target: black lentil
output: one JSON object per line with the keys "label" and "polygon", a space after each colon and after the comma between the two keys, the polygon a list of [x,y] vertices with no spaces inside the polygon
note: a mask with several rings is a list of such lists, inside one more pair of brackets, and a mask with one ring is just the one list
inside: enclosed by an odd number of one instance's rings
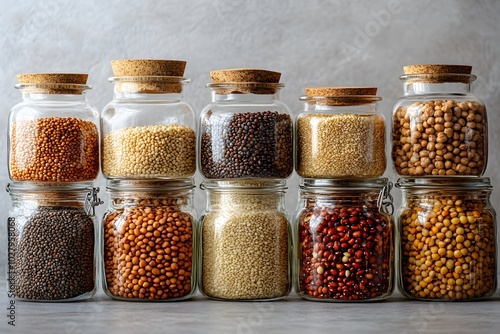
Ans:
{"label": "black lentil", "polygon": [[202,172],[206,178],[238,178],[253,177],[284,178],[289,177],[293,170],[293,152],[292,121],[289,115],[271,111],[260,111],[226,114],[207,113],[206,118],[202,120],[201,137],[201,164]]}
{"label": "black lentil", "polygon": [[9,246],[15,243],[15,247],[9,249],[9,253],[14,261],[15,275],[14,293],[19,298],[35,300],[62,300],[76,297],[94,290],[95,285],[94,262],[94,222],[81,208],[73,207],[47,206],[31,211],[24,216],[16,216],[16,232],[8,236],[18,240],[9,240]]}

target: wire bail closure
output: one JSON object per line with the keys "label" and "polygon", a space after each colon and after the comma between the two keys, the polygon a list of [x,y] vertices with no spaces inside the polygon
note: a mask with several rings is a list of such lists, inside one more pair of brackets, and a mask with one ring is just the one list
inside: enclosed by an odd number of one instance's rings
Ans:
{"label": "wire bail closure", "polygon": [[87,215],[95,216],[95,207],[104,203],[97,195],[101,188],[97,187],[92,187],[86,195],[84,205],[84,209]]}
{"label": "wire bail closure", "polygon": [[393,187],[393,184],[390,180],[382,189],[379,194],[377,202],[377,206],[378,206],[380,212],[388,215],[391,216],[393,215],[394,211],[393,197],[390,193]]}

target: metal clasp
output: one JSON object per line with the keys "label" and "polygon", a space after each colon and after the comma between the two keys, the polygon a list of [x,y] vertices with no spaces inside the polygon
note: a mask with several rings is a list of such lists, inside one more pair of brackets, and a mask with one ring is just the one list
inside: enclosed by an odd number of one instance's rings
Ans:
{"label": "metal clasp", "polygon": [[95,215],[95,207],[104,203],[101,199],[99,199],[97,195],[101,188],[97,187],[92,187],[86,195],[84,205],[84,209],[86,213],[87,214],[92,216]]}
{"label": "metal clasp", "polygon": [[390,193],[393,187],[393,184],[390,180],[382,189],[380,193],[377,201],[377,205],[379,209],[380,212],[388,215],[391,216],[393,215],[394,211],[393,197],[392,197],[391,193]]}

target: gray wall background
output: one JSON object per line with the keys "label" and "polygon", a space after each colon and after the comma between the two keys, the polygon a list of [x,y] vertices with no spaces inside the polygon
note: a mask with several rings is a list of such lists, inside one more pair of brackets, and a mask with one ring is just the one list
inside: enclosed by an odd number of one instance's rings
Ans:
{"label": "gray wall background", "polygon": [[[294,117],[301,111],[302,105],[298,99],[305,87],[324,86],[369,85],[378,86],[383,100],[379,105],[389,124],[392,106],[402,93],[402,84],[398,79],[403,65],[421,63],[471,64],[477,77],[475,93],[486,102],[489,115],[490,158],[486,175],[492,178],[495,189],[492,198],[493,205],[500,210],[500,139],[500,113],[498,109],[500,102],[500,31],[498,21],[500,14],[500,1],[491,0],[423,1],[392,0],[388,1],[297,1],[288,0],[274,1],[227,0],[163,1],[66,1],[60,0],[30,1],[0,0],[0,104],[3,109],[0,119],[0,183],[3,187],[8,183],[6,142],[7,120],[10,108],[21,100],[21,94],[14,89],[17,73],[44,72],[87,72],[93,89],[88,93],[88,100],[101,110],[112,97],[113,87],[106,79],[112,75],[110,63],[112,59],[134,58],[177,59],[187,60],[186,76],[193,80],[185,89],[185,97],[194,107],[198,115],[210,98],[210,91],[204,86],[210,79],[209,70],[237,67],[258,67],[282,72],[282,82],[286,85],[280,98],[291,108]],[[0,262],[4,268],[6,253],[6,219],[11,200],[6,192],[0,189]],[[291,215],[296,208],[298,179],[295,173],[288,183],[287,207]],[[199,188],[196,192],[196,208],[200,214],[206,202],[203,192]],[[400,204],[400,191],[394,190],[396,205]],[[396,175],[390,170],[385,175],[395,181]],[[97,183],[104,190],[104,183],[101,176]],[[101,196],[108,204],[106,194],[101,190]],[[101,206],[99,216],[105,210]],[[3,283],[0,291],[6,291]],[[0,279],[5,275],[2,269]]]}

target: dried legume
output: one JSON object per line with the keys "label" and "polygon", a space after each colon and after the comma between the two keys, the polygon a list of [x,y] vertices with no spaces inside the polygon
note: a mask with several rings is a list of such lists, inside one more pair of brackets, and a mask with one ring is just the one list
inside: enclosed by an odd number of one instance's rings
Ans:
{"label": "dried legume", "polygon": [[192,176],[196,170],[196,138],[194,130],[184,125],[170,124],[164,125],[138,126],[115,130],[104,136],[103,145],[103,173],[109,177],[136,177],[143,178],[166,177],[175,178]]}
{"label": "dried legume", "polygon": [[402,285],[405,293],[416,298],[433,299],[450,299],[455,300],[481,298],[494,293],[496,276],[494,219],[489,211],[485,210],[482,200],[472,199],[465,199],[452,195],[423,198],[419,200],[410,200],[408,209],[403,211],[400,218],[401,226]]}
{"label": "dried legume", "polygon": [[367,178],[378,177],[384,173],[386,168],[385,149],[385,123],[383,117],[377,115],[347,114],[307,114],[297,118],[297,134],[298,138],[297,157],[297,172],[300,176],[317,178],[332,177],[338,178],[359,177]]}
{"label": "dried legume", "polygon": [[122,211],[111,212],[105,219],[104,226],[104,261],[106,280],[106,289],[114,296],[125,298],[133,298],[155,300],[178,298],[188,295],[192,292],[193,248],[193,216],[180,210],[175,199],[140,199],[135,205],[127,207]]}
{"label": "dried legume", "polygon": [[94,222],[81,208],[72,207],[48,206],[38,208],[32,211],[27,210],[20,215],[12,218],[16,223],[16,230],[13,234],[15,240],[9,239],[9,259],[14,258],[15,270],[10,277],[12,283],[11,287],[17,297],[34,300],[63,300],[68,299],[92,292],[95,288],[94,253]]}
{"label": "dried legume", "polygon": [[11,129],[10,173],[12,180],[27,181],[44,181],[73,182],[93,180],[97,177],[99,170],[99,140],[97,127],[94,123],[73,117],[51,117],[32,120],[24,120],[13,122]]}
{"label": "dried legume", "polygon": [[399,107],[394,113],[393,144],[392,155],[397,174],[410,176],[433,175],[481,175],[486,167],[487,155],[487,146],[486,111],[484,105],[474,101],[435,100],[426,102],[416,102],[408,106]]}
{"label": "dried legume", "polygon": [[288,243],[289,231],[289,223],[286,217],[276,210],[276,200],[271,198],[267,195],[238,195],[234,194],[220,195],[213,194],[213,210],[204,217],[202,225],[202,292],[209,297],[228,299],[268,299],[286,296],[290,290],[289,269],[289,247]]}
{"label": "dried legume", "polygon": [[202,121],[201,134],[201,164],[202,172],[206,178],[239,178],[250,177],[283,178],[289,177],[293,170],[293,148],[292,123],[290,115],[269,111],[250,112],[223,114],[208,113]]}
{"label": "dried legume", "polygon": [[319,206],[308,208],[301,216],[299,220],[299,259],[300,263],[299,280],[299,294],[304,293],[309,297],[321,299],[360,300],[377,298],[392,291],[392,254],[391,227],[388,216],[381,215],[376,207],[353,205]]}

